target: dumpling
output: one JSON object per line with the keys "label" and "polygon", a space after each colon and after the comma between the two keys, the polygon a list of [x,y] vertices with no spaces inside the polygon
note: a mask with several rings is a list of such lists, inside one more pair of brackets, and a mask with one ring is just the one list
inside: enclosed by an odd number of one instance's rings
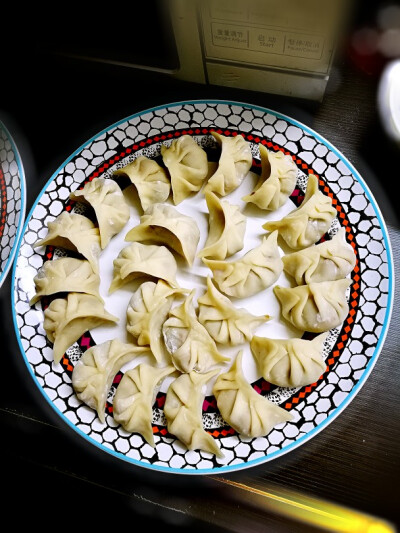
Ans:
{"label": "dumpling", "polygon": [[260,143],[259,145],[262,168],[261,175],[252,193],[242,198],[246,202],[253,203],[262,209],[272,211],[277,209],[285,204],[288,198],[293,191],[296,185],[298,168],[291,157],[280,151],[276,152],[270,151]]}
{"label": "dumpling", "polygon": [[96,178],[86,184],[81,190],[76,190],[70,194],[70,198],[75,201],[89,204],[94,210],[99,225],[101,248],[104,249],[107,245],[112,237],[120,232],[128,221],[130,216],[129,207],[119,186],[116,182],[110,179],[102,178]]}
{"label": "dumpling", "polygon": [[276,231],[264,238],[261,245],[251,250],[241,258],[232,262],[211,260],[203,258],[203,262],[212,270],[214,279],[221,291],[225,294],[232,297],[243,298],[253,295],[265,289],[273,284],[279,277],[283,269],[283,265],[277,244],[277,238],[278,234]]}
{"label": "dumpling", "polygon": [[53,221],[48,223],[48,232],[46,237],[36,242],[34,247],[51,245],[80,253],[88,260],[94,272],[98,272],[98,262],[101,249],[100,246],[100,239],[99,230],[87,217],[74,213],[63,212]]}
{"label": "dumpling", "polygon": [[144,156],[139,156],[132,162],[114,172],[114,176],[127,176],[137,190],[141,205],[144,211],[153,204],[166,201],[169,197],[171,185],[166,171],[155,161]]}
{"label": "dumpling", "polygon": [[110,294],[132,280],[142,277],[150,277],[162,279],[166,281],[172,286],[177,287],[176,277],[177,269],[176,260],[172,254],[165,246],[149,245],[134,242],[134,243],[122,249],[117,257],[113,262],[114,268],[113,279],[109,289]]}
{"label": "dumpling", "polygon": [[234,429],[241,435],[252,438],[264,436],[268,434],[276,425],[285,422],[289,421],[293,418],[290,413],[267,399],[256,392],[253,388],[246,380],[242,372],[242,352],[239,352],[235,361],[231,369],[227,372],[218,376],[213,388],[213,393],[216,398],[218,408],[223,419]]}
{"label": "dumpling", "polygon": [[283,317],[300,330],[318,333],[326,331],[339,326],[344,320],[348,314],[349,308],[346,296],[346,290],[351,285],[352,281],[346,278],[341,280],[313,283],[292,288],[276,286],[274,288],[274,292],[280,302]]}
{"label": "dumpling", "polygon": [[219,352],[214,341],[209,334],[204,326],[200,324],[197,318],[193,302],[195,290],[192,290],[190,294],[181,305],[174,308],[169,312],[169,317],[165,322],[163,326],[163,336],[166,348],[171,355],[172,361],[175,366],[179,371],[188,373],[194,371],[201,373],[207,372],[212,366],[230,360]]}
{"label": "dumpling", "polygon": [[237,188],[242,182],[244,178],[250,170],[253,161],[250,145],[240,134],[230,137],[223,136],[215,132],[210,132],[221,146],[221,153],[217,170],[209,179],[203,191],[211,191],[216,193],[221,196],[225,196]]}
{"label": "dumpling", "polygon": [[332,199],[328,196],[324,195],[318,188],[318,178],[314,175],[310,174],[304,199],[300,207],[291,212],[279,221],[270,221],[264,224],[263,228],[269,231],[278,230],[280,234],[291,249],[303,249],[317,242],[328,230],[332,222],[336,215],[336,210],[332,205]]}
{"label": "dumpling", "polygon": [[111,387],[115,376],[122,366],[126,364],[145,352],[144,348],[122,343],[117,338],[94,346],[90,348],[84,353],[76,364],[72,373],[72,385],[79,399],[87,405],[97,411],[100,421],[105,423],[105,410],[107,395]]}
{"label": "dumpling", "polygon": [[283,387],[301,387],[316,382],[326,369],[326,364],[322,356],[323,348],[327,333],[322,333],[312,340],[308,340],[296,338],[286,339],[272,339],[254,336],[250,344],[252,352],[258,364],[262,377],[270,383]]}
{"label": "dumpling", "polygon": [[136,338],[139,345],[146,346],[150,346],[151,351],[158,363],[165,361],[171,357],[166,352],[162,336],[162,326],[167,318],[172,305],[174,296],[183,294],[189,292],[184,289],[176,288],[172,288],[167,284],[161,280],[156,283],[149,281],[141,284],[132,296],[127,309],[127,331]]}
{"label": "dumpling", "polygon": [[161,145],[161,153],[164,163],[168,169],[171,177],[171,181],[174,205],[177,205],[191,194],[200,190],[208,174],[208,161],[206,152],[199,146],[193,138],[188,135],[184,135],[173,141],[169,147]]}
{"label": "dumpling", "polygon": [[41,297],[63,292],[79,292],[96,296],[102,303],[103,301],[99,293],[100,276],[94,272],[89,262],[85,260],[67,257],[63,257],[55,260],[49,260],[44,263],[34,278],[36,293],[30,301],[30,305],[36,303]]}
{"label": "dumpling", "polygon": [[104,306],[96,297],[89,295],[77,293],[69,293],[66,298],[56,299],[51,302],[44,312],[44,321],[43,326],[49,340],[53,345],[53,353],[54,361],[58,363],[67,349],[81,337],[86,332],[102,325],[112,324],[117,322],[118,318],[112,315],[105,310]]}
{"label": "dumpling", "polygon": [[200,236],[200,231],[194,219],[181,213],[172,206],[164,204],[154,204],[140,217],[140,224],[130,230],[125,237],[125,241],[140,241],[138,242],[151,241],[166,245],[185,259],[189,265],[192,265],[196,252]]}
{"label": "dumpling", "polygon": [[212,259],[223,260],[241,250],[244,244],[244,238],[246,227],[246,218],[241,212],[238,206],[229,204],[227,201],[221,201],[213,192],[205,192],[205,196],[209,212],[209,228],[208,237],[204,247],[197,257],[207,257]]}
{"label": "dumpling", "polygon": [[202,297],[198,299],[199,309],[199,322],[206,328],[208,332],[215,341],[222,344],[237,345],[250,340],[256,328],[270,319],[271,317],[267,315],[261,316],[255,316],[244,309],[239,309],[234,306],[228,298],[218,291],[212,282],[210,276],[207,279],[207,291]]}
{"label": "dumpling", "polygon": [[202,420],[202,406],[204,399],[203,389],[207,382],[220,371],[216,370],[204,374],[200,374],[193,372],[179,376],[169,387],[166,396],[164,408],[164,412],[167,422],[167,428],[170,433],[174,435],[190,450],[195,450],[199,449],[214,454],[219,457],[224,457],[213,437],[203,429]]}
{"label": "dumpling", "polygon": [[353,247],[346,240],[346,231],[342,227],[333,238],[322,243],[287,255],[282,258],[285,271],[295,278],[297,284],[301,285],[313,282],[332,281],[344,278],[354,269],[356,262],[356,256]]}
{"label": "dumpling", "polygon": [[125,372],[117,388],[113,401],[113,416],[116,422],[120,424],[126,431],[141,434],[151,446],[155,447],[152,427],[152,419],[153,415],[152,408],[157,394],[158,384],[168,375],[175,371],[174,367],[170,366],[163,368],[156,368],[143,363],[130,370]]}

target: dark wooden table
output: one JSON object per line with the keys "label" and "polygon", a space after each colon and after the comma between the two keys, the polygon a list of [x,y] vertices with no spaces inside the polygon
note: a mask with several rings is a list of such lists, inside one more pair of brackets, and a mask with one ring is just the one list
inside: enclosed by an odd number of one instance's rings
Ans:
{"label": "dark wooden table", "polygon": [[[92,520],[130,529],[141,516],[147,525],[175,531],[291,531],[314,531],[311,526],[292,521],[271,503],[270,495],[282,497],[287,491],[337,504],[399,524],[400,360],[400,335],[399,292],[397,287],[393,313],[387,338],[372,374],[355,398],[338,418],[310,441],[279,459],[251,469],[218,478],[163,475],[125,464],[95,449],[70,431],[45,403],[24,366],[15,337],[10,310],[10,279],[9,275],[0,292],[2,355],[2,391],[0,403],[1,455],[4,515],[17,512],[21,520],[44,522],[52,516],[72,527],[78,527],[77,515],[87,524]],[[360,172],[374,194],[389,228],[397,277],[399,273],[400,233],[396,212],[397,180],[400,166],[400,151],[391,144],[382,130],[376,108],[377,77],[359,70],[346,54],[338,58],[323,103],[286,99],[266,94],[200,85],[175,80],[163,75],[46,54],[34,46],[14,54],[13,60],[6,63],[10,77],[3,80],[0,107],[20,149],[27,175],[28,194],[27,213],[44,184],[67,156],[94,134],[114,122],[137,111],[173,101],[210,98],[243,101],[281,111],[315,129],[340,150]]]}

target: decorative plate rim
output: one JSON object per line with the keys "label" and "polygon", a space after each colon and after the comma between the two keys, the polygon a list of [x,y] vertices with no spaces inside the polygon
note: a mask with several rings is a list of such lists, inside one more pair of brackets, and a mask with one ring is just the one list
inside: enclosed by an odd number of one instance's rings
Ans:
{"label": "decorative plate rim", "polygon": [[1,288],[8,274],[13,263],[14,257],[16,257],[16,252],[19,248],[20,240],[24,233],[26,208],[26,181],[24,168],[20,154],[15,142],[10,132],[1,119],[0,121],[0,130],[3,130],[12,148],[18,168],[18,174],[20,183],[21,197],[21,207],[15,237],[8,259],[2,272],[0,272],[0,288]]}
{"label": "decorative plate rim", "polygon": [[15,309],[15,284],[17,261],[14,261],[12,275],[11,300],[13,323],[20,351],[24,361],[36,385],[48,403],[61,419],[66,424],[89,443],[106,452],[115,458],[137,466],[160,472],[185,475],[215,475],[234,472],[267,463],[297,448],[308,441],[329,425],[352,401],[365,383],[375,365],[380,353],[388,331],[393,309],[394,287],[394,266],[392,249],[387,228],[380,209],[370,189],[351,162],[325,138],[314,130],[301,122],[283,113],[261,106],[238,101],[213,99],[200,99],[171,102],[142,110],[127,116],[111,124],[95,134],[74,151],[55,171],[47,181],[37,196],[25,220],[22,230],[19,234],[17,244],[14,248],[14,253],[18,256],[26,229],[33,213],[43,195],[62,169],[81,151],[100,136],[126,122],[142,115],[160,110],[183,105],[203,105],[217,104],[239,106],[260,111],[284,120],[310,134],[320,141],[346,165],[363,189],[374,210],[379,222],[386,248],[388,271],[388,297],[384,321],[374,352],[358,381],[340,404],[327,418],[306,434],[284,448],[273,452],[267,456],[259,457],[244,463],[204,469],[167,467],[155,464],[147,463],[125,455],[109,448],[102,443],[96,441],[71,422],[56,406],[46,394],[33,371],[21,342]]}

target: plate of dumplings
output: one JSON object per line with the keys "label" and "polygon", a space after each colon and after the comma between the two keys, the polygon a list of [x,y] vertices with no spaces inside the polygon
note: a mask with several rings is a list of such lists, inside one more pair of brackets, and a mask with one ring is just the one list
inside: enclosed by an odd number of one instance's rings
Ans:
{"label": "plate of dumplings", "polygon": [[276,459],[314,437],[343,411],[366,380],[377,359],[388,328],[393,297],[393,265],[388,234],[378,206],[359,173],[339,151],[317,133],[289,117],[261,107],[236,102],[207,100],[171,103],[132,115],[100,132],[71,155],[46,183],[26,220],[14,264],[12,311],[21,352],[37,388],[66,424],[93,445],[125,462],[161,472],[188,474],[228,473]]}

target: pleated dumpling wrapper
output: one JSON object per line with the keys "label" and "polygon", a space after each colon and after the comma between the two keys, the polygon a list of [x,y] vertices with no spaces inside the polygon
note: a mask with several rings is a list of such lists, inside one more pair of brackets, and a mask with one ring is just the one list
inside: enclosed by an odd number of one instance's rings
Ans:
{"label": "pleated dumpling wrapper", "polygon": [[251,349],[263,378],[270,383],[283,387],[295,388],[309,385],[317,381],[326,369],[326,364],[322,355],[325,341],[327,337],[328,333],[322,333],[311,340],[307,340],[298,338],[282,339],[271,339],[263,337],[254,336],[251,341]]}
{"label": "pleated dumpling wrapper", "polygon": [[114,172],[114,176],[127,176],[137,191],[141,205],[144,211],[149,208],[153,204],[166,201],[170,195],[171,184],[165,169],[160,166],[157,162],[144,156],[138,156],[135,160]]}
{"label": "pleated dumpling wrapper", "polygon": [[118,318],[112,315],[106,311],[103,304],[95,297],[90,295],[78,293],[69,293],[66,298],[60,298],[53,300],[44,312],[44,322],[43,326],[48,338],[53,344],[53,353],[54,361],[58,363],[67,349],[73,344],[86,332],[102,325],[109,325],[118,322]]}
{"label": "pleated dumpling wrapper", "polygon": [[150,281],[142,283],[132,296],[129,302],[127,310],[127,330],[131,335],[137,339],[137,343],[142,346],[149,346],[158,364],[161,364],[170,361],[170,356],[166,350],[163,340],[162,333],[162,327],[169,314],[175,296],[181,296],[188,293],[186,289],[172,288],[160,279],[157,283]]}
{"label": "pleated dumpling wrapper", "polygon": [[133,360],[137,357],[146,353],[145,348],[123,343],[117,339],[106,341],[90,348],[84,353],[74,367],[72,374],[72,385],[79,399],[87,405],[96,411],[101,422],[105,423],[105,411],[107,395],[112,385],[115,376],[123,366]]}
{"label": "pleated dumpling wrapper", "polygon": [[190,450],[202,450],[215,455],[218,457],[224,457],[213,437],[204,430],[202,422],[202,407],[205,395],[203,391],[204,387],[208,381],[218,374],[218,369],[204,374],[200,374],[196,372],[192,372],[180,375],[177,379],[172,382],[167,391],[164,408],[164,412],[167,422],[167,427],[169,432],[174,435]]}
{"label": "pleated dumpling wrapper", "polygon": [[44,263],[34,278],[36,292],[30,301],[30,305],[35,304],[41,297],[67,292],[78,292],[92,295],[99,299],[100,302],[103,302],[99,292],[100,276],[93,271],[92,267],[88,261],[69,257],[63,257],[53,260],[49,260]]}
{"label": "pleated dumpling wrapper", "polygon": [[161,154],[165,165],[168,169],[170,173],[173,199],[175,205],[179,204],[191,194],[200,190],[209,172],[207,154],[196,142],[193,138],[188,135],[184,135],[179,138],[174,140],[168,148],[166,145],[161,146]]}
{"label": "pleated dumpling wrapper", "polygon": [[347,278],[341,280],[312,283],[291,288],[276,286],[274,288],[274,292],[280,302],[283,317],[300,330],[318,333],[327,331],[340,325],[345,319],[349,312],[349,306],[346,296],[346,292],[352,281]]}
{"label": "pleated dumpling wrapper", "polygon": [[263,210],[273,211],[284,205],[293,191],[296,185],[298,169],[291,156],[287,155],[280,151],[276,152],[270,151],[260,143],[259,146],[262,168],[261,175],[253,191],[248,195],[242,198],[244,202],[253,203]]}
{"label": "pleated dumpling wrapper", "polygon": [[214,341],[211,337],[206,329],[198,320],[193,301],[195,290],[192,291],[182,304],[172,309],[169,313],[169,317],[165,322],[163,326],[163,336],[166,348],[171,355],[172,361],[176,368],[181,372],[187,372],[195,371],[201,373],[207,372],[211,367],[229,360],[219,352]]}
{"label": "pleated dumpling wrapper", "polygon": [[122,425],[125,431],[133,433],[138,433],[142,435],[149,444],[153,447],[155,446],[152,428],[152,422],[153,414],[152,407],[155,401],[158,390],[158,386],[164,378],[177,370],[173,366],[169,366],[162,368],[156,368],[145,363],[142,363],[132,369],[125,372],[117,388],[113,401],[113,415],[116,422]]}
{"label": "pleated dumpling wrapper", "polygon": [[209,212],[209,227],[208,236],[204,248],[198,253],[198,257],[206,257],[211,259],[222,260],[234,254],[242,249],[244,245],[244,239],[246,227],[246,218],[241,212],[239,206],[230,204],[226,201],[222,201],[211,191],[205,193],[205,196]]}
{"label": "pleated dumpling wrapper", "polygon": [[233,262],[212,260],[202,258],[203,262],[210,268],[213,273],[213,277],[221,292],[232,297],[243,298],[251,296],[271,286],[279,277],[283,269],[283,265],[277,242],[278,233],[276,231],[263,238],[261,245],[249,251],[241,258]]}
{"label": "pleated dumpling wrapper", "polygon": [[189,266],[191,266],[195,257],[198,244],[200,237],[200,232],[196,222],[193,218],[179,212],[175,207],[165,204],[154,204],[140,217],[140,224],[131,229],[127,234],[125,238],[126,241],[146,242],[149,241],[167,246],[185,259]]}
{"label": "pleated dumpling wrapper", "polygon": [[119,233],[127,223],[130,215],[129,208],[121,189],[117,183],[111,179],[101,178],[96,178],[91,181],[87,182],[83,188],[76,190],[69,195],[71,199],[78,202],[89,204],[94,210],[99,228],[101,248],[104,249],[108,244],[113,236]]}
{"label": "pleated dumpling wrapper", "polygon": [[299,207],[280,220],[276,221],[269,221],[262,226],[268,231],[278,230],[280,235],[285,241],[289,247],[296,250],[305,248],[314,244],[328,231],[334,218],[336,217],[337,212],[332,203],[332,199],[328,196],[323,194],[318,187],[318,178],[314,175],[310,173],[308,181],[306,192],[303,202]]}
{"label": "pleated dumpling wrapper", "polygon": [[220,134],[216,132],[210,132],[217,141],[221,147],[221,153],[217,169],[208,181],[204,189],[204,192],[210,191],[214,192],[220,196],[225,196],[240,186],[243,180],[249,171],[251,167],[253,159],[249,143],[239,134],[235,136],[229,137]]}
{"label": "pleated dumpling wrapper", "polygon": [[242,351],[240,351],[237,356],[235,361],[230,370],[226,373],[219,375],[213,387],[213,393],[216,398],[218,408],[223,419],[242,436],[253,438],[264,436],[268,434],[276,425],[292,420],[292,415],[287,411],[257,393],[243,375],[242,366]]}
{"label": "pleated dumpling wrapper", "polygon": [[251,340],[253,334],[256,328],[272,318],[268,315],[258,316],[254,316],[245,309],[236,308],[229,299],[217,290],[210,277],[207,277],[207,290],[203,296],[198,299],[199,309],[199,322],[204,325],[211,337],[218,343],[234,346]]}
{"label": "pleated dumpling wrapper", "polygon": [[46,236],[35,243],[33,247],[45,246],[50,245],[79,253],[88,260],[94,272],[98,273],[98,262],[101,249],[99,229],[85,216],[75,213],[71,213],[64,211],[55,220],[47,223],[48,231]]}
{"label": "pleated dumpling wrapper", "polygon": [[117,258],[113,261],[114,267],[113,279],[109,289],[109,294],[120,288],[125,284],[137,278],[148,277],[166,280],[173,288],[178,286],[176,280],[177,266],[175,258],[172,254],[165,246],[148,245],[135,242],[130,245],[123,248],[120,252]]}
{"label": "pleated dumpling wrapper", "polygon": [[313,282],[332,281],[344,278],[352,272],[356,264],[356,257],[355,252],[350,243],[346,241],[346,231],[343,227],[338,232],[332,239],[296,252],[283,256],[284,270],[289,274],[295,278],[297,285],[309,284]]}

